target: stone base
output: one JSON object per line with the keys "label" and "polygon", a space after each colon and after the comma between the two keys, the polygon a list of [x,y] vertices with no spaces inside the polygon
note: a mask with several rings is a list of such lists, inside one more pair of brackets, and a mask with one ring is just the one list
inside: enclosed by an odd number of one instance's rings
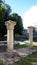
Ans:
{"label": "stone base", "polygon": [[34,48],[29,46],[28,49],[29,50],[34,50]]}
{"label": "stone base", "polygon": [[26,57],[27,55],[31,54],[36,51],[35,49],[23,48],[18,48],[20,49],[16,49],[18,50],[16,51],[18,55],[22,57]]}
{"label": "stone base", "polygon": [[6,56],[8,56],[10,58],[14,58],[16,55],[16,53],[12,51],[8,51],[10,52],[7,52]]}
{"label": "stone base", "polygon": [[14,53],[7,52],[6,53],[2,53],[0,57],[0,59],[4,62],[2,63],[6,65],[10,64],[10,65],[14,63],[15,62],[19,61],[20,59],[20,57],[15,54],[17,53],[12,52]]}

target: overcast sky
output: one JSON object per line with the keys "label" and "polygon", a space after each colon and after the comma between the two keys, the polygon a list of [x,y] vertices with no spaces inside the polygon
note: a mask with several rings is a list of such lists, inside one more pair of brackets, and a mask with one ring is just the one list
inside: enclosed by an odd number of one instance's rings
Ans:
{"label": "overcast sky", "polygon": [[37,0],[6,0],[6,4],[7,2],[10,6],[12,10],[12,14],[14,12],[19,14],[22,18],[23,20],[23,24],[24,28],[27,28],[29,26],[33,26],[37,27]]}
{"label": "overcast sky", "polygon": [[25,11],[23,18],[23,22],[24,28],[27,28],[29,26],[33,26],[37,27],[37,4],[36,6],[32,6],[26,13]]}

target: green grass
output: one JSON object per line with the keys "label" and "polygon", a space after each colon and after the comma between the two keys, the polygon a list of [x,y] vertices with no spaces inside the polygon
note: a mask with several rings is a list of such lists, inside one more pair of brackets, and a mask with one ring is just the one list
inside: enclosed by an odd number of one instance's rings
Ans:
{"label": "green grass", "polygon": [[0,65],[4,65],[2,60],[0,60]]}
{"label": "green grass", "polygon": [[14,47],[15,49],[20,48],[24,48],[28,47],[29,44],[25,44],[21,45],[18,43],[19,44],[15,44]]}
{"label": "green grass", "polygon": [[13,64],[14,65],[37,65],[37,52],[36,52],[32,54],[27,56],[28,57],[21,57],[21,60],[20,61]]}
{"label": "green grass", "polygon": [[[29,43],[26,42],[25,44],[21,45],[19,43],[14,45],[15,50],[16,49],[21,48],[25,48],[29,46]],[[37,44],[33,44],[32,46],[37,49]]]}

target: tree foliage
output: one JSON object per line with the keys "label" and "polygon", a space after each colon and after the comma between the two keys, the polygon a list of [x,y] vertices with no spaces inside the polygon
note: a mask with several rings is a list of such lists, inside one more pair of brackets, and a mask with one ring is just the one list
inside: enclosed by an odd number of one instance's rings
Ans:
{"label": "tree foliage", "polygon": [[16,13],[14,13],[10,15],[11,11],[11,9],[9,5],[5,3],[4,4],[4,0],[0,0],[0,36],[4,36],[7,32],[6,30],[5,21],[12,20],[12,21],[16,21],[16,25],[14,29],[15,32],[13,33],[18,34],[22,34],[23,28],[22,20],[21,16],[20,16]]}
{"label": "tree foliage", "polygon": [[9,20],[8,19],[8,17],[11,11],[10,6],[7,4],[6,3],[4,7],[4,2],[1,0],[0,1],[0,36],[4,36],[2,35],[6,34],[6,30],[5,21]]}
{"label": "tree foliage", "polygon": [[16,22],[16,25],[14,29],[14,33],[17,34],[22,34],[23,28],[22,20],[21,15],[20,17],[17,13],[13,13],[10,17],[10,21],[11,20]]}

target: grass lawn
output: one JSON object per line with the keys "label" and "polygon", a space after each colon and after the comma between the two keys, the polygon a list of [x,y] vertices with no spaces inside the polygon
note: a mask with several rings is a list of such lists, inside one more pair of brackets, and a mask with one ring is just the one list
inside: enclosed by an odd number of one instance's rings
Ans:
{"label": "grass lawn", "polygon": [[[29,46],[29,43],[25,42],[27,43],[20,45],[19,43],[14,45],[14,47],[15,49],[20,48],[25,48]],[[37,44],[36,45],[34,42],[32,46],[37,49]]]}
{"label": "grass lawn", "polygon": [[16,45],[15,43],[14,48],[18,49],[16,48],[24,48],[28,47],[29,44],[28,43],[20,45],[19,43],[17,44]]}
{"label": "grass lawn", "polygon": [[32,54],[27,56],[28,57],[21,57],[20,61],[13,64],[14,65],[37,65],[37,52],[36,52]]}
{"label": "grass lawn", "polygon": [[0,65],[4,65],[2,60],[0,60]]}

